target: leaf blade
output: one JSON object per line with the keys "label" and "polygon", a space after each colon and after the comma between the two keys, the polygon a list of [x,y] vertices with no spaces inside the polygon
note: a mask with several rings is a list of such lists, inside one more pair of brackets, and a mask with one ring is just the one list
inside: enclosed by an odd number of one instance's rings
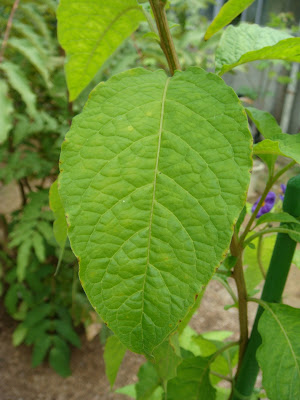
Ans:
{"label": "leaf blade", "polygon": [[254,0],[230,0],[224,4],[221,9],[208,28],[203,39],[207,40],[211,37],[221,29],[227,25],[242,12],[252,4]]}
{"label": "leaf blade", "polygon": [[0,116],[0,144],[4,142],[7,139],[9,132],[13,126],[12,121],[12,117],[11,115],[13,111],[13,105],[12,101],[8,96],[8,86],[5,81],[0,80],[0,107],[1,111]]}
{"label": "leaf blade", "polygon": [[[73,101],[90,82],[98,70],[108,57],[110,57],[117,48],[132,32],[136,30],[140,22],[144,18],[140,7],[135,0],[115,0],[112,4],[111,2],[101,1],[96,3],[91,0],[72,1],[66,0],[62,0],[59,5],[57,12],[58,26],[58,35],[59,41],[66,52],[68,57],[65,69],[66,73],[67,82],[70,94],[70,101]],[[88,29],[82,29],[82,26],[88,26]]]}
{"label": "leaf blade", "polygon": [[[80,260],[80,278],[91,302],[104,320],[126,346],[134,351],[149,354],[174,330],[193,305],[201,289],[209,280],[230,242],[233,222],[237,219],[244,202],[250,167],[251,139],[244,113],[235,95],[219,78],[198,68],[192,68],[183,73],[178,71],[169,81],[163,71],[152,72],[141,69],[131,70],[113,77],[106,83],[102,83],[93,91],[84,112],[74,120],[63,146],[61,160],[60,193],[70,224],[69,235],[73,250]],[[232,179],[225,175],[224,168],[216,154],[216,147],[220,150],[222,159],[236,174]],[[84,140],[81,129],[82,123],[92,127]],[[228,214],[215,214],[216,207],[227,210]],[[210,262],[203,256],[203,248],[210,252]],[[208,95],[207,87],[213,88],[218,94]],[[190,123],[188,131],[182,124],[182,118]],[[215,226],[222,226],[225,233],[219,233]],[[223,134],[219,129],[219,125],[228,127]],[[178,284],[182,293],[178,298]],[[189,90],[193,96],[193,104],[190,99]],[[232,141],[233,134],[240,138]]]}
{"label": "leaf blade", "polygon": [[222,75],[237,66],[246,63],[257,60],[272,59],[278,59],[299,62],[300,58],[299,47],[300,49],[300,38],[294,38],[284,32],[274,29],[266,27],[263,28],[255,24],[249,24],[243,23],[237,27],[229,26],[223,34],[216,52],[216,73]]}
{"label": "leaf blade", "polygon": [[300,320],[300,310],[286,305],[265,303],[265,310],[263,313],[258,325],[258,330],[262,338],[262,343],[257,352],[257,359],[263,371],[263,383],[268,395],[271,400],[277,400],[282,399],[291,400],[299,397],[300,393],[300,346],[299,342]]}
{"label": "leaf blade", "polygon": [[251,120],[254,122],[258,129],[265,138],[264,140],[254,147],[254,153],[258,155],[260,154],[283,155],[292,159],[299,163],[300,163],[300,134],[291,135],[283,133],[277,122],[273,116],[267,112],[250,107],[247,107],[246,111]]}

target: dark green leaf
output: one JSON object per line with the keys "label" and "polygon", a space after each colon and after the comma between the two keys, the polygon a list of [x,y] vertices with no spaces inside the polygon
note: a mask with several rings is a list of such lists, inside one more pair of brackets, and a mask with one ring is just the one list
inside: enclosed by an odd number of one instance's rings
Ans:
{"label": "dark green leaf", "polygon": [[265,304],[265,309],[259,321],[258,330],[262,338],[262,343],[257,352],[257,359],[262,370],[263,374],[263,384],[268,396],[272,400],[294,400],[300,398],[300,343],[299,339],[300,331],[300,310],[281,304],[269,304]]}

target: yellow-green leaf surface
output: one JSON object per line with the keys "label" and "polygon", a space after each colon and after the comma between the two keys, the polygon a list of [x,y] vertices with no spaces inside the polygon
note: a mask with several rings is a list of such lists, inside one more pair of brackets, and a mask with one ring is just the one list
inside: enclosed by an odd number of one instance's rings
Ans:
{"label": "yellow-green leaf surface", "polygon": [[64,248],[66,242],[67,236],[67,224],[65,215],[65,211],[62,204],[58,190],[58,181],[56,180],[51,186],[49,193],[49,199],[50,207],[53,212],[55,219],[53,225],[53,230],[54,236],[57,242],[61,248]]}
{"label": "yellow-green leaf surface", "polygon": [[130,34],[138,28],[140,21],[144,19],[141,7],[136,0],[116,0],[112,1],[102,0],[61,0],[57,11],[58,27],[58,38],[61,45],[66,52],[67,58],[65,68],[67,83],[70,97],[70,101],[74,100],[80,93],[91,81],[99,69],[106,60]]}
{"label": "yellow-green leaf surface", "polygon": [[295,38],[284,32],[267,27],[261,27],[255,24],[247,24],[243,23],[237,27],[229,26],[223,34],[216,52],[216,71],[220,76],[239,65],[257,60],[272,59],[278,59],[290,61],[300,62],[300,38]]}
{"label": "yellow-green leaf surface", "polygon": [[283,132],[275,119],[270,113],[251,107],[246,108],[247,113],[265,139],[261,142],[254,146],[254,154],[261,155],[259,154],[280,155],[288,157],[300,163],[300,134],[289,135]]}
{"label": "yellow-green leaf surface", "polygon": [[300,398],[300,343],[299,339],[300,335],[300,310],[283,304],[265,304],[265,310],[260,319],[258,326],[258,330],[262,338],[262,343],[257,352],[257,359],[263,373],[263,385],[270,400],[294,400]]}
{"label": "yellow-green leaf surface", "polygon": [[210,25],[207,30],[205,34],[205,40],[207,40],[217,32],[221,29],[227,25],[235,18],[240,14],[254,2],[254,0],[228,0],[222,7],[219,12]]}
{"label": "yellow-green leaf surface", "polygon": [[0,144],[4,142],[6,140],[10,130],[12,127],[12,115],[13,109],[12,101],[8,96],[8,86],[4,80],[0,80]]}
{"label": "yellow-green leaf surface", "polygon": [[229,246],[233,226],[244,204],[251,165],[251,138],[245,113],[235,93],[218,77],[199,68],[191,68],[184,72],[177,72],[169,79],[163,70],[152,72],[142,69],[134,69],[117,75],[94,89],[82,113],[76,117],[62,147],[60,185],[60,193],[70,226],[68,232],[72,247],[80,262],[80,279],[93,306],[125,346],[136,352],[149,354],[174,331],[196,301],[197,295],[208,282]]}

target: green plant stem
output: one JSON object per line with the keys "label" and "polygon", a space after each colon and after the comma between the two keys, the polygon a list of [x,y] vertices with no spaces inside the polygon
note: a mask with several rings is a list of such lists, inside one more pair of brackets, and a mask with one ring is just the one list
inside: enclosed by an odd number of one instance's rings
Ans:
{"label": "green plant stem", "polygon": [[267,184],[263,192],[255,210],[252,215],[247,224],[244,231],[240,237],[240,242],[242,245],[248,233],[251,229],[251,227],[257,215],[267,196],[267,195],[275,182],[288,170],[297,163],[293,160],[292,162],[288,164],[276,174],[272,176],[270,176],[267,182]]}
{"label": "green plant stem", "polygon": [[262,254],[261,254],[262,252],[263,236],[260,236],[258,241],[257,252],[257,261],[261,272],[264,279],[266,278],[265,270],[264,269],[261,258]]}
{"label": "green plant stem", "polygon": [[239,342],[230,342],[215,352],[212,356],[209,362],[209,364],[210,364],[217,359],[216,358],[230,348],[235,346],[239,345]]}
{"label": "green plant stem", "polygon": [[[277,237],[262,293],[261,300],[255,299],[257,303],[271,302],[276,303],[280,302],[287,278],[297,243],[291,239],[287,233],[280,232]],[[258,308],[255,320],[239,373],[236,380],[235,387],[232,400],[239,400],[242,398],[248,398],[252,395],[257,376],[259,369],[256,359],[256,352],[261,343],[261,338],[257,329],[259,320],[263,312],[263,308],[260,304]],[[289,180],[286,191],[283,204],[283,210],[289,213],[297,219],[300,215],[300,175]]]}
{"label": "green plant stem", "polygon": [[223,380],[225,380],[232,383],[233,381],[233,379],[229,377],[223,375],[213,371],[210,371],[211,374]]}
{"label": "green plant stem", "polygon": [[175,75],[174,74],[176,70],[181,70],[180,64],[178,58],[173,41],[169,27],[165,10],[166,1],[162,0],[149,0],[153,13],[158,30],[159,35],[160,39],[160,45],[166,57],[170,71],[171,75]]}
{"label": "green plant stem", "polygon": [[285,233],[287,234],[291,233],[295,233],[293,230],[285,228],[276,227],[274,228],[266,229],[258,232],[252,235],[245,241],[244,242],[244,247],[248,245],[251,241],[253,241],[255,238],[260,237],[266,234],[273,233]]}
{"label": "green plant stem", "polygon": [[5,31],[2,43],[0,50],[0,63],[3,61],[4,55],[5,50],[7,46],[7,44],[12,26],[12,22],[14,17],[14,15],[19,5],[20,0],[15,0],[10,13]]}
{"label": "green plant stem", "polygon": [[239,349],[239,359],[237,371],[237,375],[238,375],[248,340],[248,319],[247,296],[247,291],[244,276],[242,259],[243,249],[239,242],[236,234],[234,234],[232,240],[230,247],[231,253],[234,257],[238,257],[233,271],[233,277],[236,283],[238,295],[239,315],[240,336]]}
{"label": "green plant stem", "polygon": [[214,275],[213,279],[217,281],[225,288],[232,298],[234,303],[234,304],[238,304],[238,299],[230,286],[230,285],[221,278],[216,275]]}

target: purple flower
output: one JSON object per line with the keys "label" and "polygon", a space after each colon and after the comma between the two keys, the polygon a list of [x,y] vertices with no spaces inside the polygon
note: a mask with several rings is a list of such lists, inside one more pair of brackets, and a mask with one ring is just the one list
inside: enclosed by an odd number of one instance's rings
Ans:
{"label": "purple flower", "polygon": [[279,195],[279,197],[282,201],[284,200],[284,196],[286,189],[286,185],[284,184],[280,184],[281,189],[281,193],[283,194]]}
{"label": "purple flower", "polygon": [[[276,195],[274,192],[270,191],[267,195],[265,200],[262,205],[256,216],[256,218],[258,218],[264,214],[268,213],[273,207],[275,203],[276,199]],[[260,201],[261,197],[261,195],[257,200],[252,207],[252,213],[255,211],[259,201]]]}

